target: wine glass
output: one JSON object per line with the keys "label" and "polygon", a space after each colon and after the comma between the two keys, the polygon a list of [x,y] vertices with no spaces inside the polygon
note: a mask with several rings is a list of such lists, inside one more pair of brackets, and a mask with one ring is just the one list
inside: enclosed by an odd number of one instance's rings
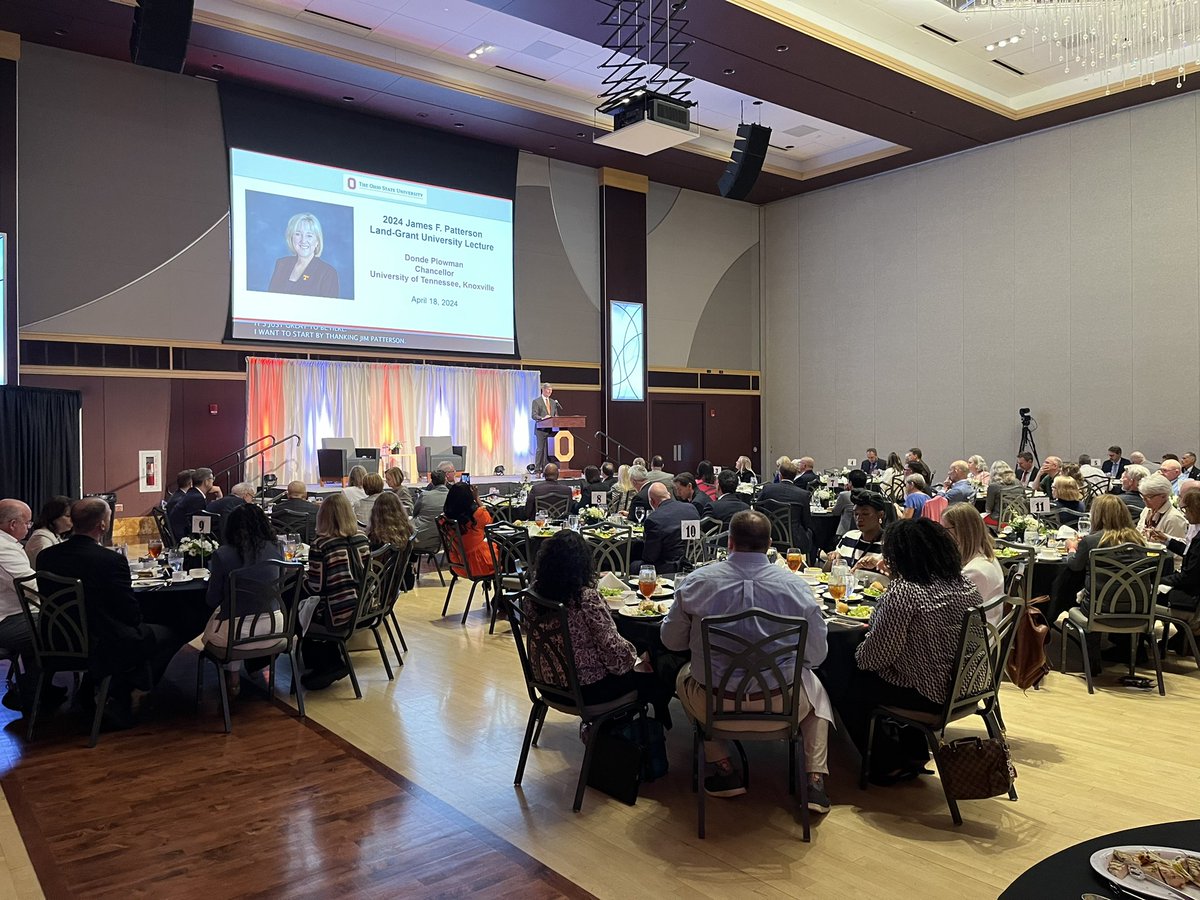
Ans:
{"label": "wine glass", "polygon": [[646,514],[646,508],[642,506],[639,506],[634,508],[632,516],[634,523],[639,525],[642,524]]}
{"label": "wine glass", "polygon": [[799,548],[789,547],[787,550],[786,561],[788,568],[793,572],[797,572],[803,563],[803,554]]}
{"label": "wine glass", "polygon": [[161,539],[153,538],[148,541],[147,549],[149,554],[153,559],[157,560],[163,549],[163,543]]}
{"label": "wine glass", "polygon": [[639,569],[638,584],[639,590],[645,599],[649,599],[653,594],[657,587],[657,575],[655,567],[651,565],[644,565]]}

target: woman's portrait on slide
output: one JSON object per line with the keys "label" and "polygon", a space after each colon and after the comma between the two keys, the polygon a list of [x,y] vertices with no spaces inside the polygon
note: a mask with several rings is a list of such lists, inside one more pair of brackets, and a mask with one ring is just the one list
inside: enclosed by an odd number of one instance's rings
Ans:
{"label": "woman's portrait on slide", "polygon": [[349,207],[246,191],[247,231],[247,289],[273,293],[315,297],[353,299],[353,210]]}

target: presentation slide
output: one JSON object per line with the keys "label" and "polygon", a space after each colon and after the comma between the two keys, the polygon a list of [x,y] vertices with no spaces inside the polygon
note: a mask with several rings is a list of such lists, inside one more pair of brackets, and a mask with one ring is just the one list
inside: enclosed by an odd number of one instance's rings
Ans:
{"label": "presentation slide", "polygon": [[231,339],[361,346],[365,348],[515,354],[513,275],[513,205],[511,200],[235,149],[230,150],[232,264]]}

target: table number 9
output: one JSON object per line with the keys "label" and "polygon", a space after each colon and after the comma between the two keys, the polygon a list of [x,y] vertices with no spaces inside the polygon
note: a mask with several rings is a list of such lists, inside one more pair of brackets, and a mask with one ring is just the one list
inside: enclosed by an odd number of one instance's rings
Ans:
{"label": "table number 9", "polygon": [[196,515],[192,517],[192,534],[212,534],[212,517],[205,515]]}

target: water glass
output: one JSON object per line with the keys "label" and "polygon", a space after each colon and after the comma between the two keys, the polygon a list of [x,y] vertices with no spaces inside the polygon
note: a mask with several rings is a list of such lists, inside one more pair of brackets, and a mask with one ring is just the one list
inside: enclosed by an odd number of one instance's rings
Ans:
{"label": "water glass", "polygon": [[1078,518],[1076,525],[1076,531],[1080,536],[1090,534],[1092,529],[1091,524],[1090,514],[1084,514]]}
{"label": "water glass", "polygon": [[573,514],[568,516],[567,521],[567,528],[572,531],[579,531],[580,525],[580,516]]}
{"label": "water glass", "polygon": [[1023,537],[1023,543],[1031,546],[1037,544],[1039,536],[1038,530],[1030,529],[1024,532]]}
{"label": "water glass", "polygon": [[167,555],[168,564],[173,572],[182,572],[183,568],[184,557],[182,553],[176,550],[170,550]]}
{"label": "water glass", "polygon": [[117,544],[112,548],[118,553],[127,559],[128,559],[128,545],[124,543]]}

